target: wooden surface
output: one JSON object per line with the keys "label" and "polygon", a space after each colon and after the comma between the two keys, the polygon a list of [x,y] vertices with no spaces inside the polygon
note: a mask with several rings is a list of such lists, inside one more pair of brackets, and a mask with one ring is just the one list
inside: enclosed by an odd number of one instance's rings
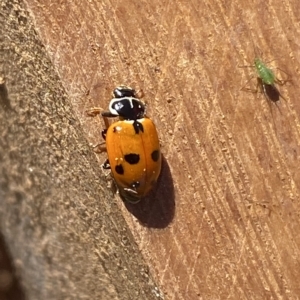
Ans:
{"label": "wooden surface", "polygon": [[[33,206],[24,206],[19,227],[11,225],[18,234],[45,246],[33,259],[42,261],[47,257],[60,276],[48,278],[61,284],[65,269],[74,271],[74,265],[84,280],[69,276],[70,286],[80,283],[80,287],[72,289],[73,295],[84,298],[87,288],[91,283],[104,288],[110,282],[115,298],[131,299],[147,285],[146,297],[164,295],[164,299],[296,299],[300,297],[299,216],[300,175],[299,168],[300,138],[300,107],[298,86],[300,51],[299,1],[192,1],[86,1],[76,2],[26,0],[26,6],[36,30],[59,77],[42,78],[52,66],[36,59],[34,47],[30,52],[20,52],[18,47],[13,47],[18,62],[28,60],[28,64],[45,66],[42,73],[32,72],[42,88],[26,87],[21,79],[29,74],[8,78],[7,83],[25,89],[28,94],[39,99],[38,106],[30,105],[18,97],[10,97],[15,119],[8,118],[6,122],[12,127],[17,116],[22,129],[23,140],[11,139],[4,151],[16,174],[23,170],[31,179],[42,175],[44,184],[39,193],[25,199]],[[87,145],[101,141],[102,119],[87,117],[85,111],[93,106],[107,107],[113,88],[122,83],[144,90],[149,107],[148,113],[157,125],[164,155],[163,171],[156,190],[138,206],[125,205],[107,190],[107,181],[100,167],[106,155],[95,155]],[[252,64],[258,50],[271,66],[280,68],[288,73],[293,82],[279,88],[286,100],[279,103],[279,109],[260,94],[248,93],[240,90],[251,77],[254,70],[240,66]],[[141,254],[159,288],[147,284],[142,276],[137,276],[142,264]],[[102,253],[103,245],[96,242],[99,230],[114,246],[109,255]],[[31,156],[31,161],[39,161],[39,169],[24,161],[18,166],[15,161],[21,150]],[[35,180],[23,179],[18,184],[11,182],[10,187],[13,191],[23,188],[30,190]],[[24,217],[33,211],[42,232],[24,230],[33,222]],[[71,250],[65,253],[70,267],[57,252],[61,245]],[[123,275],[115,278],[116,266],[123,261]],[[125,251],[117,244],[121,237],[129,240]],[[29,199],[40,196],[48,200],[34,205]],[[96,257],[88,253],[99,253],[101,263],[109,261],[102,270]],[[23,199],[22,193],[15,192],[15,206]],[[10,245],[15,257],[19,256],[11,236]],[[65,93],[59,91],[52,81],[62,83]],[[18,257],[22,263],[31,266],[28,257]],[[255,90],[256,82],[254,77],[247,85]],[[104,276],[91,275],[95,269]],[[57,256],[61,261],[61,271],[58,267]],[[278,77],[283,77],[284,73],[277,70]],[[32,287],[27,277],[27,290]],[[29,275],[36,279],[34,269]],[[93,289],[89,289],[92,296],[96,299]]]}

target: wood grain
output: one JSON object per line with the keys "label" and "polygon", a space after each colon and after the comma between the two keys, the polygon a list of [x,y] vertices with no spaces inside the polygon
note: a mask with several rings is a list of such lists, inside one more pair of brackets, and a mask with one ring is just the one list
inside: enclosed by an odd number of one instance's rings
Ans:
{"label": "wood grain", "polygon": [[[102,122],[99,118],[89,119],[84,112],[92,106],[107,107],[112,89],[122,82],[145,91],[149,114],[157,125],[165,158],[162,175],[155,191],[139,206],[124,205],[117,196],[112,200],[109,195],[106,201],[117,203],[150,270],[166,299],[296,299],[300,297],[299,214],[300,174],[299,170],[300,132],[298,87],[300,51],[299,46],[299,1],[190,1],[139,1],[121,0],[114,3],[109,1],[83,1],[79,3],[53,0],[44,3],[34,0],[26,0],[27,8],[65,90],[74,115],[88,141],[94,144],[99,142]],[[251,64],[258,51],[280,77],[286,76],[277,67],[287,72],[293,81],[279,88],[287,101],[279,101],[279,109],[272,103],[268,103],[262,94],[245,92],[240,90],[254,74],[254,69],[238,67]],[[104,191],[106,184],[104,174],[98,181]],[[249,87],[255,89],[255,77],[249,81]],[[106,155],[97,155],[100,166]],[[91,152],[87,161],[93,160]]]}

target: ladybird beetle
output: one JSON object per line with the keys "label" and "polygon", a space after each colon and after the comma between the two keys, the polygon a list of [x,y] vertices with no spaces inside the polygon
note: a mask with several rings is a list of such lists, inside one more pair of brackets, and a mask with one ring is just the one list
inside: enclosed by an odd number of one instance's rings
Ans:
{"label": "ladybird beetle", "polygon": [[[106,169],[111,169],[112,174],[120,193],[121,197],[128,202],[135,203],[139,202],[141,198],[148,194],[159,177],[161,169],[161,156],[158,135],[154,124],[151,119],[146,117],[146,105],[138,98],[134,89],[126,86],[119,86],[113,92],[114,98],[110,101],[109,110],[101,113],[104,119],[106,125],[106,129],[102,133],[103,138],[105,139],[108,158],[102,167]],[[108,118],[119,117],[119,120],[109,125]]]}

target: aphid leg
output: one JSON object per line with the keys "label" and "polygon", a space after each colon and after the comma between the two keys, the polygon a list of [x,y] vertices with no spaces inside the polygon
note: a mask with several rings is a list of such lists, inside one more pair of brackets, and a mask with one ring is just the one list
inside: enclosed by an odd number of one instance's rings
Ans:
{"label": "aphid leg", "polygon": [[239,66],[238,64],[238,68],[254,68],[254,66],[252,65],[247,65]]}
{"label": "aphid leg", "polygon": [[277,69],[286,74],[289,79],[291,76],[291,75],[282,69],[278,67],[277,68]]}
{"label": "aphid leg", "polygon": [[265,61],[264,64],[267,65],[268,65],[274,61],[278,60],[278,58],[274,58],[276,59],[273,59],[269,61]]}
{"label": "aphid leg", "polygon": [[[278,67],[277,66],[278,71],[279,69],[281,73],[282,71],[285,75],[286,73],[286,79],[280,79],[276,77],[275,79],[275,83],[281,86],[285,85],[287,82],[291,82],[289,83],[293,84],[293,82],[291,78],[290,80],[291,76],[291,75],[282,69]],[[285,100],[282,96],[281,94],[281,97]]]}
{"label": "aphid leg", "polygon": [[275,79],[275,83],[281,86],[285,85],[287,82],[293,83],[294,82],[290,79],[289,78],[285,79],[280,79],[276,77]]}
{"label": "aphid leg", "polygon": [[[275,102],[275,104],[279,111],[282,116],[282,113],[280,107],[279,107],[277,102]],[[273,114],[271,110],[272,116],[273,118]]]}
{"label": "aphid leg", "polygon": [[246,91],[248,92],[257,93],[258,89],[256,87],[256,90],[254,90],[250,88],[246,88],[246,87],[250,81],[254,78],[254,75],[252,76],[248,79],[244,85],[240,90]]}
{"label": "aphid leg", "polygon": [[[287,102],[286,98],[278,91],[279,96],[285,101]],[[278,83],[277,81],[276,83]],[[276,104],[277,106],[277,103]]]}

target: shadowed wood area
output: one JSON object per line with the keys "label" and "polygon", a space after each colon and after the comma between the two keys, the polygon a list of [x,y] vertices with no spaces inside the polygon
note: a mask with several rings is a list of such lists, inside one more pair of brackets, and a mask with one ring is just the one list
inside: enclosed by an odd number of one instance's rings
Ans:
{"label": "shadowed wood area", "polygon": [[[44,82],[45,86],[59,82],[63,88],[54,85],[41,90],[18,84],[32,96],[39,98],[38,106],[30,105],[19,98],[19,94],[9,96],[11,109],[22,128],[24,137],[31,136],[28,142],[12,140],[5,149],[7,162],[13,164],[20,150],[33,153],[31,160],[39,161],[39,170],[23,161],[22,171],[31,176],[45,176],[42,197],[56,197],[49,201],[24,206],[21,219],[31,224],[28,214],[33,212],[42,232],[27,231],[24,223],[6,230],[4,237],[10,237],[11,253],[27,266],[31,266],[26,257],[21,257],[11,235],[13,229],[18,232],[18,243],[25,241],[24,236],[38,244],[43,244],[43,251],[29,254],[36,260],[50,259],[50,264],[73,283],[83,285],[72,292],[83,298],[84,285],[94,285],[117,291],[113,296],[117,299],[142,299],[139,293],[146,285],[145,300],[156,296],[168,299],[296,299],[300,296],[300,255],[299,210],[300,178],[299,166],[300,138],[299,66],[300,4],[299,0],[283,1],[180,1],[83,1],[79,2],[26,0],[26,6],[35,29],[58,75],[50,80],[39,76],[46,73],[33,72],[32,77]],[[106,173],[99,166],[106,158],[105,154],[94,154],[88,145],[101,142],[102,119],[87,117],[86,110],[94,106],[106,109],[113,89],[121,83],[143,90],[148,104],[148,114],[157,126],[164,156],[162,173],[156,188],[144,201],[135,206],[124,203],[107,189]],[[284,99],[275,104],[256,90],[255,69],[241,67],[253,64],[254,58],[259,55],[279,78],[292,80],[278,88]],[[30,190],[32,182],[24,179],[20,183],[10,182],[15,198],[6,200],[17,204],[23,200],[22,188]],[[108,255],[102,252],[96,236],[99,232],[107,238],[107,243],[113,242]],[[145,261],[158,287],[138,274]],[[67,267],[55,250],[55,244],[72,249],[65,253],[67,262],[75,262]],[[87,274],[83,282],[63,272],[67,269],[72,275],[75,267],[80,276]],[[22,81],[23,77],[14,77],[6,78],[8,87]],[[54,143],[61,151],[43,152],[49,142]],[[115,264],[122,263],[122,273],[116,280]],[[33,48],[30,64],[43,65],[40,59],[36,60]],[[117,243],[128,238],[125,251]],[[62,275],[51,279],[63,286]],[[99,253],[101,264],[88,252]],[[30,275],[24,271],[20,276],[37,276],[32,268]],[[8,218],[2,211],[2,228]],[[25,283],[28,291],[32,286],[27,277]],[[18,60],[29,59],[26,51]],[[96,269],[101,276],[89,276]],[[253,93],[240,90],[246,85]],[[65,153],[66,144],[74,150]],[[13,127],[13,119],[7,118],[7,122]],[[90,289],[90,296],[96,298],[94,290]],[[44,66],[44,70],[53,68],[50,64]],[[35,124],[34,138],[30,134]],[[60,271],[58,261],[62,263]]]}

